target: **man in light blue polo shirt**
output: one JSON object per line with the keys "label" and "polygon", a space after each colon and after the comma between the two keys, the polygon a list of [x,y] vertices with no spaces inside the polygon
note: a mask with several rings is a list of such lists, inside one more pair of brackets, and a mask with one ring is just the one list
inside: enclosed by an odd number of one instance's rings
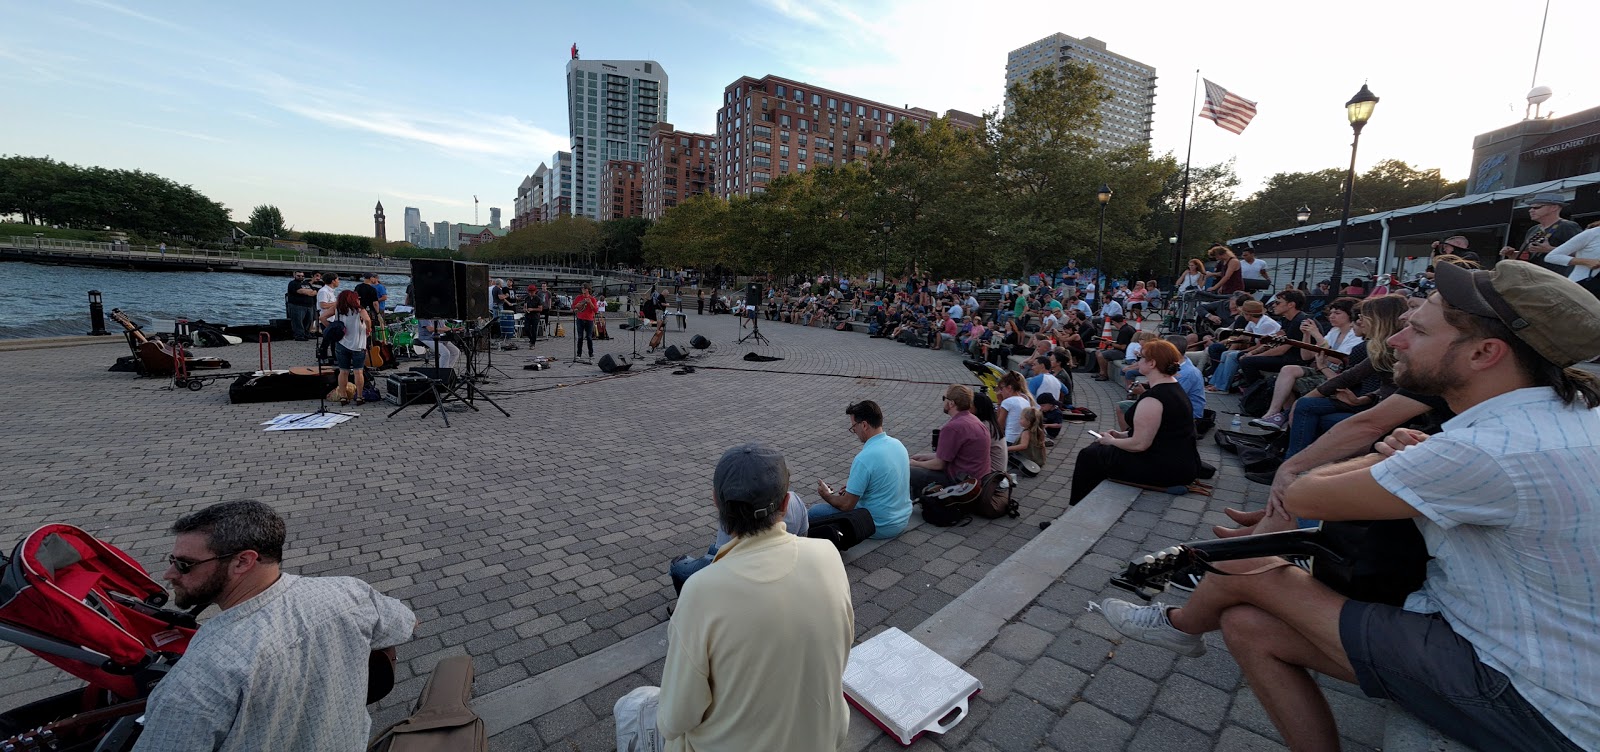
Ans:
{"label": "man in light blue polo shirt", "polygon": [[818,479],[817,492],[824,502],[810,507],[809,516],[812,523],[851,511],[859,505],[871,515],[876,531],[871,537],[881,539],[893,538],[905,529],[911,513],[909,454],[902,443],[883,431],[883,413],[874,401],[864,400],[848,405],[846,412],[850,420],[850,431],[864,445],[853,461],[845,488],[838,493],[824,481]]}

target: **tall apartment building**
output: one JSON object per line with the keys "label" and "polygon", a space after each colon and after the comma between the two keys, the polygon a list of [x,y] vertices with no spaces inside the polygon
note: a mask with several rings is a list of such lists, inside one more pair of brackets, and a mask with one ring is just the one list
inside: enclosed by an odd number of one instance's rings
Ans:
{"label": "tall apartment building", "polygon": [[716,191],[715,161],[716,143],[712,135],[675,130],[670,122],[657,123],[645,164],[643,187],[643,216],[657,220],[669,209],[697,194]]}
{"label": "tall apartment building", "polygon": [[548,170],[546,164],[542,163],[534,173],[525,177],[519,185],[516,198],[514,202],[513,216],[510,225],[512,231],[542,221],[544,198],[544,177]]}
{"label": "tall apartment building", "polygon": [[668,76],[657,62],[638,60],[582,60],[575,58],[568,61],[566,71],[572,155],[571,213],[598,220],[609,197],[602,194],[602,172],[607,162],[614,160],[643,162],[646,157],[655,123],[667,117]]}
{"label": "tall apartment building", "polygon": [[[1007,57],[1006,86],[1008,92],[1013,84],[1024,82],[1036,69],[1058,67],[1067,62],[1094,66],[1102,83],[1112,95],[1100,105],[1101,124],[1095,136],[1102,147],[1115,149],[1138,144],[1149,144],[1153,125],[1153,112],[1157,77],[1154,67],[1109,51],[1103,41],[1090,37],[1080,39],[1057,33],[1010,52]],[[1011,110],[1009,93],[1005,109]]]}
{"label": "tall apartment building", "polygon": [[433,248],[450,248],[450,241],[452,237],[452,230],[451,225],[448,221],[433,222]]}
{"label": "tall apartment building", "polygon": [[414,207],[405,207],[404,212],[404,240],[420,247],[418,240],[418,228],[421,223],[420,214],[420,210]]}
{"label": "tall apartment building", "polygon": [[433,233],[428,224],[424,222],[418,222],[417,231],[416,239],[412,242],[419,248],[430,248],[434,247]]}
{"label": "tall apartment building", "polygon": [[643,191],[644,163],[636,161],[612,160],[606,163],[601,180],[604,197],[600,217],[600,221],[643,216]]}
{"label": "tall apartment building", "polygon": [[496,229],[502,229],[501,219],[502,209],[494,206],[489,209],[490,215],[490,226]]}
{"label": "tall apartment building", "polygon": [[573,157],[571,152],[558,152],[553,155],[547,169],[543,164],[540,169],[544,169],[540,221],[549,222],[561,216],[573,214],[573,196],[574,188]]}
{"label": "tall apartment building", "polygon": [[886,151],[893,143],[888,134],[897,121],[909,119],[925,126],[937,113],[919,108],[897,107],[771,75],[762,78],[742,77],[725,88],[724,104],[717,112],[716,192],[723,197],[763,192],[767,183],[778,176],[819,166],[837,164],[864,159],[869,153]]}

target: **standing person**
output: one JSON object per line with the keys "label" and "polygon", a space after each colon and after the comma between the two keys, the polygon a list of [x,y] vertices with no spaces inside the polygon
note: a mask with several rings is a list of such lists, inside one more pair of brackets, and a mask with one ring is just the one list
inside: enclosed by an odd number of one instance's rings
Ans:
{"label": "standing person", "polygon": [[1205,653],[1204,632],[1218,630],[1288,745],[1292,749],[1337,749],[1340,736],[1331,710],[1311,671],[1357,685],[1369,696],[1387,699],[1477,750],[1600,750],[1600,593],[1583,573],[1600,571],[1600,493],[1600,411],[1600,381],[1573,366],[1600,354],[1600,302],[1577,285],[1529,262],[1501,261],[1491,273],[1440,263],[1434,292],[1390,341],[1399,356],[1399,387],[1443,398],[1454,417],[1435,435],[1397,428],[1362,458],[1316,466],[1289,486],[1283,500],[1289,512],[1304,519],[1414,522],[1433,553],[1420,588],[1398,606],[1349,599],[1280,559],[1223,562],[1219,569],[1253,576],[1204,577],[1182,608],[1107,599],[1099,604],[1109,623],[1123,635],[1191,657]]}
{"label": "standing person", "polygon": [[705,294],[703,289],[698,289],[696,301],[697,303],[697,315],[704,315],[705,299]]}
{"label": "standing person", "polygon": [[1272,285],[1266,262],[1257,258],[1252,249],[1247,248],[1242,251],[1239,265],[1245,291],[1255,291],[1269,289]]}
{"label": "standing person", "polygon": [[286,315],[290,322],[295,341],[304,341],[308,339],[315,313],[315,304],[317,292],[306,279],[303,271],[294,271],[287,287],[285,298]]}
{"label": "standing person", "polygon": [[1207,272],[1208,276],[1216,277],[1217,281],[1211,292],[1221,295],[1230,295],[1245,289],[1240,261],[1228,246],[1218,245],[1211,248],[1208,252],[1217,264],[1217,270],[1213,272]]}
{"label": "standing person", "polygon": [[718,462],[711,483],[719,520],[734,537],[719,549],[715,561],[686,581],[668,627],[668,644],[655,718],[668,749],[719,752],[778,750],[817,752],[837,750],[845,744],[850,714],[841,691],[842,677],[855,634],[849,582],[838,552],[828,541],[795,537],[781,522],[794,497],[788,493],[789,471],[780,452],[758,443],[729,448]]}
{"label": "standing person", "polygon": [[[328,320],[327,315],[335,310],[340,292],[340,278],[336,272],[328,272],[322,276],[324,281],[322,287],[318,288],[316,297],[318,322],[323,323]],[[317,349],[317,359],[319,364],[327,363],[331,358],[334,342],[329,340],[324,326],[324,335],[319,341]]]}
{"label": "standing person", "polygon": [[325,324],[332,320],[340,322],[344,328],[344,335],[334,346],[335,363],[338,370],[338,390],[341,406],[350,404],[347,388],[353,375],[356,392],[356,405],[364,405],[364,371],[368,333],[371,328],[371,321],[366,311],[361,308],[359,295],[354,291],[340,292],[335,310],[323,313],[321,319]]}
{"label": "standing person", "polygon": [[1545,258],[1546,264],[1557,268],[1570,267],[1568,278],[1600,296],[1600,291],[1589,280],[1600,266],[1600,221],[1591,223],[1588,227],[1558,249],[1547,254]]}
{"label": "standing person", "polygon": [[365,706],[370,653],[390,649],[411,639],[417,618],[407,606],[354,577],[306,577],[281,572],[287,525],[266,503],[250,500],[218,503],[181,517],[171,528],[175,535],[164,579],[171,585],[176,605],[183,608],[217,606],[221,611],[201,624],[180,662],[164,676],[151,693],[135,752],[193,752],[197,750],[364,750],[372,723]]}
{"label": "standing person", "polygon": [[909,491],[914,498],[920,496],[924,488],[930,484],[947,485],[968,477],[981,478],[987,474],[990,463],[988,431],[972,413],[974,398],[972,390],[964,385],[950,385],[942,395],[942,410],[950,419],[941,427],[935,451],[931,453],[920,453],[909,458],[910,474]]}
{"label": "standing person", "polygon": [[576,321],[575,344],[575,355],[582,355],[584,342],[588,343],[588,353],[590,358],[594,357],[595,316],[598,311],[598,302],[592,294],[592,289],[590,283],[584,283],[581,287],[580,295],[573,301],[572,308]]}
{"label": "standing person", "polygon": [[1561,210],[1570,203],[1563,194],[1543,193],[1532,196],[1524,200],[1523,205],[1527,207],[1529,216],[1536,224],[1526,231],[1523,242],[1518,247],[1506,246],[1501,249],[1501,257],[1533,262],[1559,273],[1566,273],[1565,269],[1545,264],[1545,258],[1552,250],[1578,234],[1582,230],[1575,221],[1560,218]]}
{"label": "standing person", "polygon": [[547,294],[539,288],[538,284],[534,282],[529,285],[524,301],[525,320],[524,325],[530,348],[536,345],[538,337],[542,324],[542,318],[546,310]]}
{"label": "standing person", "polygon": [[870,399],[848,405],[845,412],[850,421],[850,432],[863,445],[851,465],[844,489],[837,491],[820,478],[815,489],[823,502],[810,507],[808,515],[812,524],[850,511],[859,506],[871,515],[876,529],[871,538],[883,539],[894,538],[905,529],[911,514],[912,502],[909,492],[909,455],[902,442],[888,435],[883,426],[882,409]]}
{"label": "standing person", "polygon": [[375,289],[376,297],[373,313],[374,322],[376,326],[381,327],[385,326],[386,322],[384,312],[387,301],[387,287],[382,283],[378,273],[371,274],[371,283]]}
{"label": "standing person", "polygon": [[381,306],[379,289],[380,285],[377,273],[367,272],[362,277],[362,282],[356,285],[355,291],[359,298],[362,310],[368,312],[371,320],[377,326],[381,326]]}
{"label": "standing person", "polygon": [[1131,431],[1109,431],[1095,443],[1079,451],[1073,473],[1069,505],[1074,505],[1089,495],[1098,484],[1107,479],[1124,480],[1156,486],[1182,486],[1193,482],[1199,473],[1200,461],[1195,440],[1195,428],[1190,399],[1175,378],[1184,357],[1175,346],[1164,340],[1155,340],[1145,345],[1136,364],[1139,374],[1145,376],[1149,385],[1134,407]]}

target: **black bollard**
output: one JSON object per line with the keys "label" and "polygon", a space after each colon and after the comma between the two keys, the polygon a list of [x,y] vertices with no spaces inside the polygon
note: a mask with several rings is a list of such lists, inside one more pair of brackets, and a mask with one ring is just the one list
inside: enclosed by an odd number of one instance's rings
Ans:
{"label": "black bollard", "polygon": [[106,331],[101,292],[97,290],[92,290],[88,292],[89,302],[89,309],[92,331],[87,334],[90,336],[109,336],[110,332]]}

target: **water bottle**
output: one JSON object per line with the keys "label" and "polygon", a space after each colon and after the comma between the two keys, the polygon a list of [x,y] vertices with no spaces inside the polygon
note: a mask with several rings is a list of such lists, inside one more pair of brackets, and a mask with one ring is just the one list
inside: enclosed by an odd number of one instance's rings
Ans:
{"label": "water bottle", "polygon": [[1241,427],[1241,417],[1239,414],[1235,414],[1231,422],[1231,426],[1233,430],[1238,431]]}

